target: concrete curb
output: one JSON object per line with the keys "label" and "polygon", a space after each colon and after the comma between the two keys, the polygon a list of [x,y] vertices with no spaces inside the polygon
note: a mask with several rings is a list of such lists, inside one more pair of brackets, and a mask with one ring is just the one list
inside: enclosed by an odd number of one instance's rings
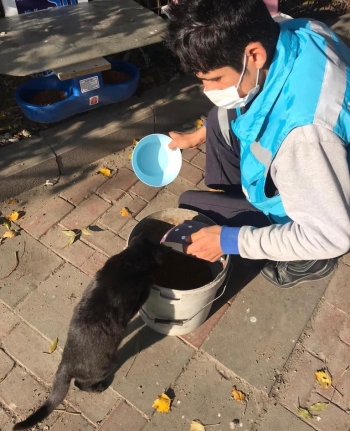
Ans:
{"label": "concrete curb", "polygon": [[181,128],[182,124],[208,111],[212,105],[203,94],[199,82],[193,78],[186,77],[145,92],[141,98],[133,97],[122,103],[106,106],[89,112],[83,115],[41,132],[39,137],[29,138],[1,150],[0,171],[0,195],[2,199],[7,199],[42,184],[48,179],[70,174],[83,166],[121,150],[131,145],[133,138],[140,138],[148,134],[156,132],[164,133]]}

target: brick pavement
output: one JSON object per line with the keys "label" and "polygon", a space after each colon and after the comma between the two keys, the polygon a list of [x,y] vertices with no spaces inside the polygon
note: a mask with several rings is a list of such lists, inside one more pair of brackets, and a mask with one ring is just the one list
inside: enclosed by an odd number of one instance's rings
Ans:
{"label": "brick pavement", "polygon": [[[147,328],[137,316],[132,322],[120,350],[120,365],[112,385],[105,393],[99,395],[82,393],[72,388],[64,405],[75,415],[56,412],[36,430],[70,431],[89,430],[114,431],[189,431],[191,419],[199,419],[206,424],[220,424],[206,430],[225,431],[231,429],[270,431],[334,431],[349,431],[350,372],[341,375],[350,362],[350,276],[350,258],[348,254],[342,260],[334,276],[319,285],[309,283],[287,292],[277,291],[254,272],[248,261],[238,258],[234,260],[235,271],[225,296],[213,309],[210,317],[202,327],[182,337],[166,337]],[[203,177],[206,150],[186,151],[180,176],[170,185],[161,189],[150,188],[137,181],[127,156],[128,150],[100,161],[85,173],[47,190],[35,189],[18,196],[18,205],[3,203],[0,208],[6,214],[13,209],[24,209],[26,216],[17,222],[22,234],[0,246],[0,277],[12,270],[14,251],[19,250],[20,260],[18,268],[0,284],[0,430],[10,431],[12,422],[26,415],[41,403],[48,391],[62,351],[72,310],[89,280],[111,254],[119,252],[124,246],[131,230],[145,215],[158,210],[176,206],[179,194],[188,189],[206,189]],[[326,411],[319,414],[321,419],[305,420],[299,418],[295,406],[299,399],[303,407],[325,399],[331,403]],[[152,401],[169,386],[175,391],[172,411],[165,415],[153,412]],[[325,366],[325,360],[338,391],[318,387],[312,373]],[[69,238],[62,233],[62,229],[79,229],[89,225],[94,234],[83,236],[70,247],[64,247]],[[245,413],[245,404],[232,401],[231,390],[234,384],[249,396]],[[97,167],[117,165],[109,179],[96,174]],[[59,348],[51,355],[44,354],[51,340],[59,336]],[[121,217],[120,210],[128,206],[131,216]],[[142,351],[138,352],[140,336],[142,341]]]}

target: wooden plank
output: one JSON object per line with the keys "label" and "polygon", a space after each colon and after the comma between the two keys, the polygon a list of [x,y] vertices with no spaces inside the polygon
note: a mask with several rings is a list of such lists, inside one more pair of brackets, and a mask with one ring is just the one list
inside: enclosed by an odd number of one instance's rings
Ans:
{"label": "wooden plank", "polygon": [[60,80],[65,80],[93,73],[111,69],[111,63],[102,57],[78,63],[54,69],[55,74],[57,75]]}
{"label": "wooden plank", "polygon": [[0,19],[0,73],[4,74],[24,76],[33,73],[55,69],[81,62],[155,43],[161,41],[161,34],[166,26],[166,22],[154,13],[131,0],[119,0],[111,1],[105,0],[94,2],[84,3],[73,6],[50,9],[33,13]]}

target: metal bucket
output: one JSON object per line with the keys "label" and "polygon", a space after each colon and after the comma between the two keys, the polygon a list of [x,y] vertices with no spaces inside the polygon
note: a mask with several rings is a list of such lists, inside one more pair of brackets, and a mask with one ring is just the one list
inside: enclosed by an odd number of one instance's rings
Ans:
{"label": "metal bucket", "polygon": [[[160,333],[168,335],[182,335],[190,332],[197,328],[205,321],[209,314],[213,302],[223,295],[226,287],[225,283],[230,261],[230,255],[224,257],[223,262],[216,262],[210,266],[213,274],[214,280],[210,283],[198,288],[189,290],[183,290],[171,289],[155,285],[152,286],[150,296],[140,311],[140,315],[143,321],[151,328]],[[208,225],[216,225],[211,219],[197,212],[189,210],[176,208],[171,208],[148,215],[137,224],[131,232],[129,237],[128,242],[135,236],[141,233],[145,235],[154,242],[159,243],[164,234],[171,228],[184,222],[184,220],[194,220],[202,222]],[[217,292],[222,287],[220,294],[216,297]]]}

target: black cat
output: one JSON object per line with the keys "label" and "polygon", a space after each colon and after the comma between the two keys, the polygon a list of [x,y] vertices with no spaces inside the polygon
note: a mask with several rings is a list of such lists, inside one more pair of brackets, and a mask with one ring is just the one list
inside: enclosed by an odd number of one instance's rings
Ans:
{"label": "black cat", "polygon": [[75,385],[81,390],[91,392],[103,392],[112,381],[118,347],[123,338],[126,326],[131,319],[139,310],[147,299],[153,282],[152,271],[162,263],[162,259],[169,249],[160,245],[156,245],[145,239],[138,237],[131,241],[130,246],[117,255],[110,258],[98,272],[85,291],[79,303],[75,307],[61,361],[55,376],[52,391],[45,403],[34,413],[25,420],[16,424],[12,430],[22,430],[32,427],[46,418],[65,398],[68,392],[71,380],[75,378]]}

